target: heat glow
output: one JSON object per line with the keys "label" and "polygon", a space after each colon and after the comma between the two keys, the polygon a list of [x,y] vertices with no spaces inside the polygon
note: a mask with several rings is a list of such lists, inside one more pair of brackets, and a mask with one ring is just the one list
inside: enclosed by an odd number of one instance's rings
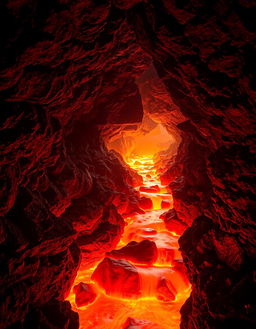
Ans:
{"label": "heat glow", "polygon": [[[136,328],[126,323],[128,318],[140,319],[142,324],[135,327],[137,328],[150,329],[178,329],[180,322],[180,308],[190,294],[190,287],[186,275],[179,250],[178,241],[179,235],[174,232],[169,232],[165,227],[164,222],[158,217],[168,209],[161,209],[161,204],[163,200],[167,200],[170,208],[172,208],[172,196],[165,186],[161,186],[154,163],[153,158],[149,156],[140,156],[127,160],[127,163],[143,177],[143,187],[149,188],[153,186],[159,186],[158,192],[140,192],[140,195],[149,198],[153,201],[153,209],[141,214],[126,218],[127,224],[123,235],[116,249],[120,249],[132,241],[140,242],[146,239],[155,242],[157,249],[157,258],[154,264],[148,265],[136,264],[136,262],[129,261],[139,274],[140,288],[140,295],[135,298],[124,298],[122,290],[122,286],[117,285],[112,289],[113,293],[106,294],[105,290],[94,282],[91,277],[98,264],[94,267],[90,269],[79,271],[76,278],[74,285],[80,282],[89,283],[93,283],[96,287],[98,296],[92,304],[81,307],[77,307],[75,301],[75,296],[72,290],[67,299],[71,302],[73,309],[79,313],[80,323],[80,329],[88,329],[92,328],[105,329]],[[164,298],[159,298],[159,288],[164,290]],[[173,298],[168,298],[168,294],[173,296]]]}
{"label": "heat glow", "polygon": [[153,155],[159,153],[157,152],[166,151],[172,145],[177,145],[177,140],[173,135],[169,134],[166,128],[162,124],[154,122],[146,116],[144,116],[143,121],[140,127],[136,130],[122,130],[120,134],[116,134],[108,140],[105,141],[106,145],[109,150],[114,150],[122,155],[126,162],[129,163],[137,169],[139,168],[135,163],[135,159],[143,160],[145,156],[151,161]]}

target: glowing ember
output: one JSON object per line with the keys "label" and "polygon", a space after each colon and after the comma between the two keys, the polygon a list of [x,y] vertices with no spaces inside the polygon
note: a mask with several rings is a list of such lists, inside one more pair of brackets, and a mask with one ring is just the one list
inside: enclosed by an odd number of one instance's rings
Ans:
{"label": "glowing ember", "polygon": [[[143,177],[143,186],[138,187],[142,198],[141,204],[146,212],[128,218],[124,233],[115,251],[108,253],[106,258],[97,266],[87,270],[79,271],[75,281],[74,286],[82,282],[88,284],[93,283],[98,296],[89,306],[78,307],[75,302],[75,297],[73,289],[68,298],[72,305],[73,309],[79,313],[81,329],[97,328],[102,329],[125,329],[134,327],[144,329],[156,328],[160,329],[179,328],[180,316],[179,309],[188,297],[190,293],[190,286],[186,277],[185,270],[179,250],[178,241],[179,235],[166,229],[164,222],[158,217],[172,207],[172,196],[159,181],[153,159],[143,156],[129,160],[128,164]],[[152,203],[146,200],[151,199]]]}

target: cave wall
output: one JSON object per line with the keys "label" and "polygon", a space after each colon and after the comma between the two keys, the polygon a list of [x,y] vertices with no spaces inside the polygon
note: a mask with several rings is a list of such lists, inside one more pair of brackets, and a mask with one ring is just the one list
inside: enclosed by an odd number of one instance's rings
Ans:
{"label": "cave wall", "polygon": [[[178,1],[170,0],[130,1],[126,0],[80,1],[62,0],[48,1],[10,0],[0,2],[1,46],[0,61],[1,137],[1,245],[1,294],[4,298],[1,308],[1,328],[23,328],[43,326],[47,328],[77,328],[78,319],[67,302],[62,302],[78,268],[81,257],[90,265],[92,240],[107,248],[115,242],[122,229],[123,221],[121,215],[136,206],[136,195],[129,186],[135,178],[113,152],[109,153],[103,145],[97,125],[135,123],[141,120],[142,108],[135,78],[147,68],[151,57],[158,74],[172,98],[172,108],[176,105],[185,119],[177,126],[182,138],[175,165],[166,172],[164,179],[173,189],[175,210],[180,219],[190,225],[180,240],[180,244],[193,288],[192,295],[182,309],[182,328],[236,328],[251,329],[255,327],[255,236],[253,176],[255,132],[255,22],[256,4],[254,0]],[[114,170],[120,171],[121,179],[108,175]]]}
{"label": "cave wall", "polygon": [[[155,155],[155,159],[156,163],[159,162],[159,172],[163,173],[175,163],[175,159],[181,139],[181,133],[177,126],[181,123],[187,120],[187,119],[181,112],[179,107],[175,103],[167,90],[165,85],[159,77],[153,64],[151,64],[149,68],[145,71],[136,80],[141,95],[144,112],[151,120],[164,126],[168,132],[170,136],[171,143],[168,149],[162,151]],[[169,176],[167,181],[162,183],[166,185],[170,183]]]}
{"label": "cave wall", "polygon": [[[136,123],[142,119],[142,107],[139,92],[134,79],[149,65],[149,58],[135,41],[135,34],[128,24],[125,13],[109,1],[94,2],[90,1],[9,1],[0,2],[1,39],[0,72],[1,125],[0,131],[1,149],[1,214],[0,231],[1,277],[0,292],[3,299],[0,306],[0,328],[78,328],[78,315],[72,311],[68,302],[63,302],[70,288],[82,258],[84,266],[88,266],[116,244],[123,228],[124,221],[121,215],[135,210],[138,196],[131,186],[137,178],[115,154],[107,151],[101,138],[98,126],[113,123]],[[133,111],[130,110],[130,102],[134,102]],[[122,85],[123,95],[119,93]],[[105,102],[109,98],[112,104]]]}
{"label": "cave wall", "polygon": [[130,21],[134,28],[139,42],[146,51],[151,54],[156,69],[175,103],[188,121],[178,124],[183,141],[179,149],[175,164],[164,175],[163,179],[170,184],[174,198],[174,205],[179,219],[193,225],[186,230],[179,242],[192,284],[193,291],[190,298],[182,309],[182,328],[254,328],[256,324],[255,309],[255,261],[256,255],[255,232],[255,195],[253,190],[255,157],[255,72],[255,35],[256,27],[255,23],[256,5],[255,1],[196,1],[166,1],[144,1],[130,10]]}

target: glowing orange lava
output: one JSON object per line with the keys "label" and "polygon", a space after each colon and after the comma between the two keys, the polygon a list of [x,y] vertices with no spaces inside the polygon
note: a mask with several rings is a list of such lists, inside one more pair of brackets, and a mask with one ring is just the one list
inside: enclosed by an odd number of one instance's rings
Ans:
{"label": "glowing orange lava", "polygon": [[[79,313],[80,323],[80,329],[88,329],[92,328],[105,329],[135,328],[131,325],[127,325],[127,318],[141,319],[136,321],[144,323],[135,327],[137,328],[152,329],[178,329],[180,321],[180,308],[190,294],[190,286],[186,277],[179,250],[178,241],[179,236],[174,232],[169,232],[165,227],[164,223],[159,217],[166,209],[167,204],[172,208],[172,196],[165,187],[160,184],[154,164],[153,159],[149,156],[142,156],[129,160],[128,164],[140,174],[143,178],[143,187],[159,186],[158,192],[140,192],[141,196],[149,197],[153,202],[153,210],[147,211],[143,214],[139,214],[132,217],[126,218],[127,224],[123,235],[116,249],[120,249],[132,241],[139,242],[145,240],[149,240],[156,243],[158,256],[156,262],[149,266],[128,262],[135,266],[139,274],[141,291],[141,295],[137,298],[129,299],[121,297],[121,292],[112,296],[107,295],[103,289],[96,285],[98,293],[98,296],[92,304],[78,308],[75,303],[75,296],[72,291],[67,299],[71,302],[73,309]],[[74,284],[75,285],[81,282],[96,284],[90,279],[96,267],[87,270],[79,271]],[[168,291],[175,298],[169,299],[165,292],[167,285]],[[165,203],[165,209],[161,209],[162,200],[166,200],[170,203]],[[161,291],[164,291],[164,298],[159,298],[159,286]]]}

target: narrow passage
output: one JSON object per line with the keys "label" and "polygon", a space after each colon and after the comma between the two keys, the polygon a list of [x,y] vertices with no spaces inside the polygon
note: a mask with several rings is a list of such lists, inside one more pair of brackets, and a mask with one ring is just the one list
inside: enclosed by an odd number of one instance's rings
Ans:
{"label": "narrow passage", "polygon": [[78,307],[75,302],[75,295],[72,290],[68,298],[74,310],[79,313],[81,329],[129,329],[133,328],[150,329],[178,329],[180,322],[180,308],[190,294],[190,286],[186,276],[184,267],[179,250],[178,241],[179,236],[174,232],[169,232],[165,227],[160,215],[172,207],[172,196],[165,187],[161,185],[155,168],[153,159],[149,157],[140,157],[130,160],[128,164],[143,177],[143,185],[138,188],[141,196],[152,200],[152,205],[150,200],[145,199],[145,213],[126,218],[127,224],[122,237],[115,250],[107,254],[105,259],[95,267],[87,270],[79,271],[75,281],[74,286],[82,282],[87,284],[82,287],[89,296],[88,288],[91,284],[96,297],[92,303],[86,306]]}

